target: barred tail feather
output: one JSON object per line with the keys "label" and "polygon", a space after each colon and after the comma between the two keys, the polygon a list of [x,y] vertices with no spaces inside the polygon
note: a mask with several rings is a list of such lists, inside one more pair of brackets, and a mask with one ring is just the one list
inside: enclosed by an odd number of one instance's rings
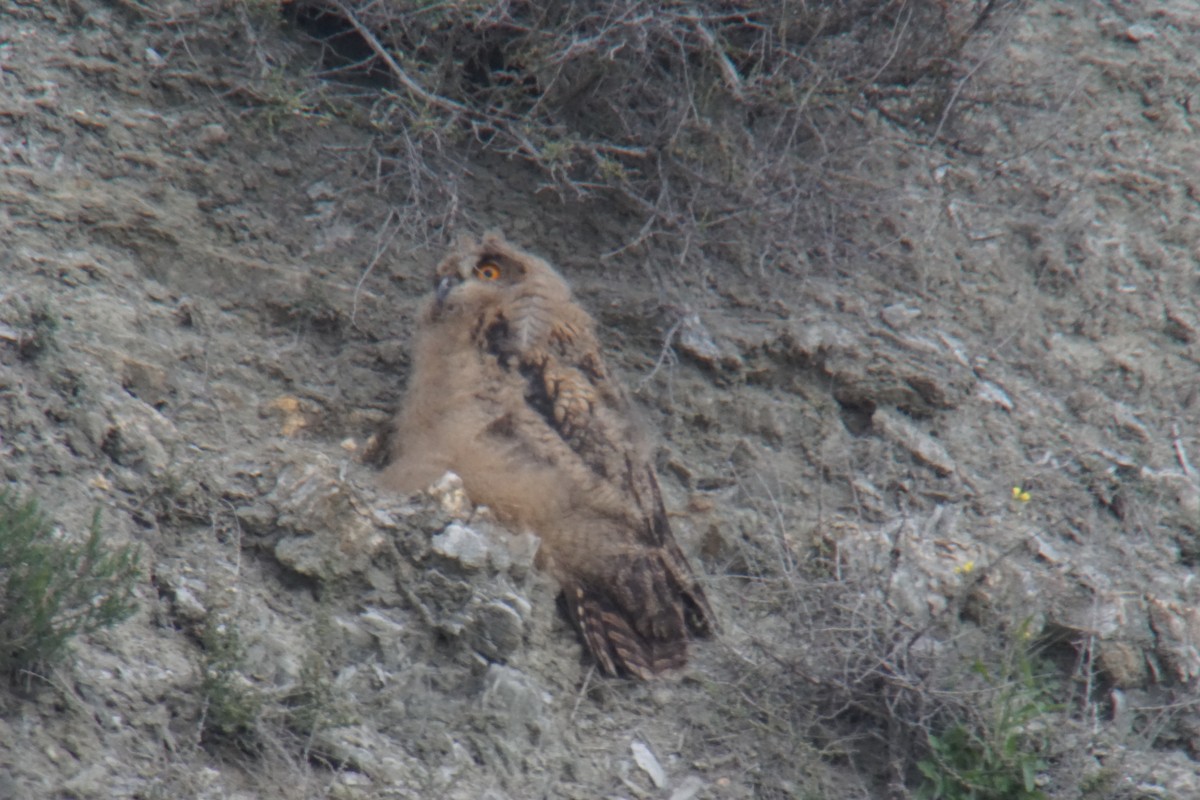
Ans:
{"label": "barred tail feather", "polygon": [[564,586],[564,598],[569,616],[578,629],[586,646],[603,672],[615,676],[626,676],[642,680],[650,680],[663,673],[683,668],[687,662],[687,633],[682,627],[665,637],[653,639],[639,633],[626,614],[605,593],[588,588],[578,582]]}

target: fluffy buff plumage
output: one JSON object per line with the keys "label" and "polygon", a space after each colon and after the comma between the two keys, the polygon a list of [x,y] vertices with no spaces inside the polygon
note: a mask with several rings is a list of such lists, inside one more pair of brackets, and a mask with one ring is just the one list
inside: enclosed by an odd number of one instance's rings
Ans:
{"label": "fluffy buff plumage", "polygon": [[396,490],[422,490],[448,469],[458,473],[473,501],[490,506],[509,527],[530,529],[541,538],[538,563],[560,583],[566,608],[591,653],[605,673],[645,679],[686,665],[688,639],[712,633],[715,617],[671,531],[654,469],[640,444],[628,399],[603,362],[590,316],[574,302],[566,283],[548,263],[511,245],[495,233],[461,243],[437,266],[435,290],[421,311],[407,396],[396,426],[396,445],[385,481]]}

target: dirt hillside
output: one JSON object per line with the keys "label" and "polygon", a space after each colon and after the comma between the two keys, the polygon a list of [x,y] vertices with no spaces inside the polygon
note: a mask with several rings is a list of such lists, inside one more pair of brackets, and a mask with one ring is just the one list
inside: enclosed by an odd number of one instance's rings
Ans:
{"label": "dirt hillside", "polygon": [[[828,222],[785,259],[638,241],[644,219],[603,198],[562,199],[520,162],[487,155],[462,164],[449,194],[420,169],[399,174],[374,121],[322,100],[321,48],[268,3],[0,2],[0,476],[9,490],[37,498],[68,539],[85,535],[97,507],[110,546],[138,545],[142,566],[133,617],[73,642],[68,657],[0,689],[0,798],[786,798],[967,797],[930,779],[956,771],[927,737],[972,730],[983,743],[958,745],[959,773],[983,763],[1033,782],[1007,793],[994,775],[970,778],[997,798],[1200,798],[1200,302],[1199,8],[1186,0],[1005,5],[980,36],[978,65],[955,86],[950,113],[920,129],[896,124],[885,101],[855,100],[862,136],[828,198]],[[599,323],[602,340],[656,440],[656,459],[677,536],[702,576],[723,628],[679,678],[648,685],[599,677],[556,607],[554,585],[532,567],[537,543],[478,516],[455,488],[409,498],[380,491],[371,443],[401,402],[416,308],[455,233],[493,228],[556,264]]]}

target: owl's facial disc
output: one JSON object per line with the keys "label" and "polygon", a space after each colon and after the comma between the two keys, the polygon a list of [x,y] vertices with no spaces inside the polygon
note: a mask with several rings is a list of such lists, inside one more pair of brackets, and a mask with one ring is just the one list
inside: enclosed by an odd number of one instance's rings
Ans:
{"label": "owl's facial disc", "polygon": [[524,276],[527,271],[520,261],[506,252],[492,249],[472,253],[466,257],[449,259],[440,264],[435,274],[433,313],[433,319],[441,318],[447,313],[458,313],[464,309],[463,304],[471,305],[493,296],[495,292],[510,287]]}

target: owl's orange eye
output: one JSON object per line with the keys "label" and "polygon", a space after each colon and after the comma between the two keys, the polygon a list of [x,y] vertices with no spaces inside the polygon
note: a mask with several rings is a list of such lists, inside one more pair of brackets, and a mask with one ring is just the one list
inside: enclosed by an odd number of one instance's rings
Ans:
{"label": "owl's orange eye", "polygon": [[489,262],[485,262],[475,267],[474,271],[474,275],[478,278],[485,281],[495,281],[500,277],[501,273],[500,269],[496,264]]}

